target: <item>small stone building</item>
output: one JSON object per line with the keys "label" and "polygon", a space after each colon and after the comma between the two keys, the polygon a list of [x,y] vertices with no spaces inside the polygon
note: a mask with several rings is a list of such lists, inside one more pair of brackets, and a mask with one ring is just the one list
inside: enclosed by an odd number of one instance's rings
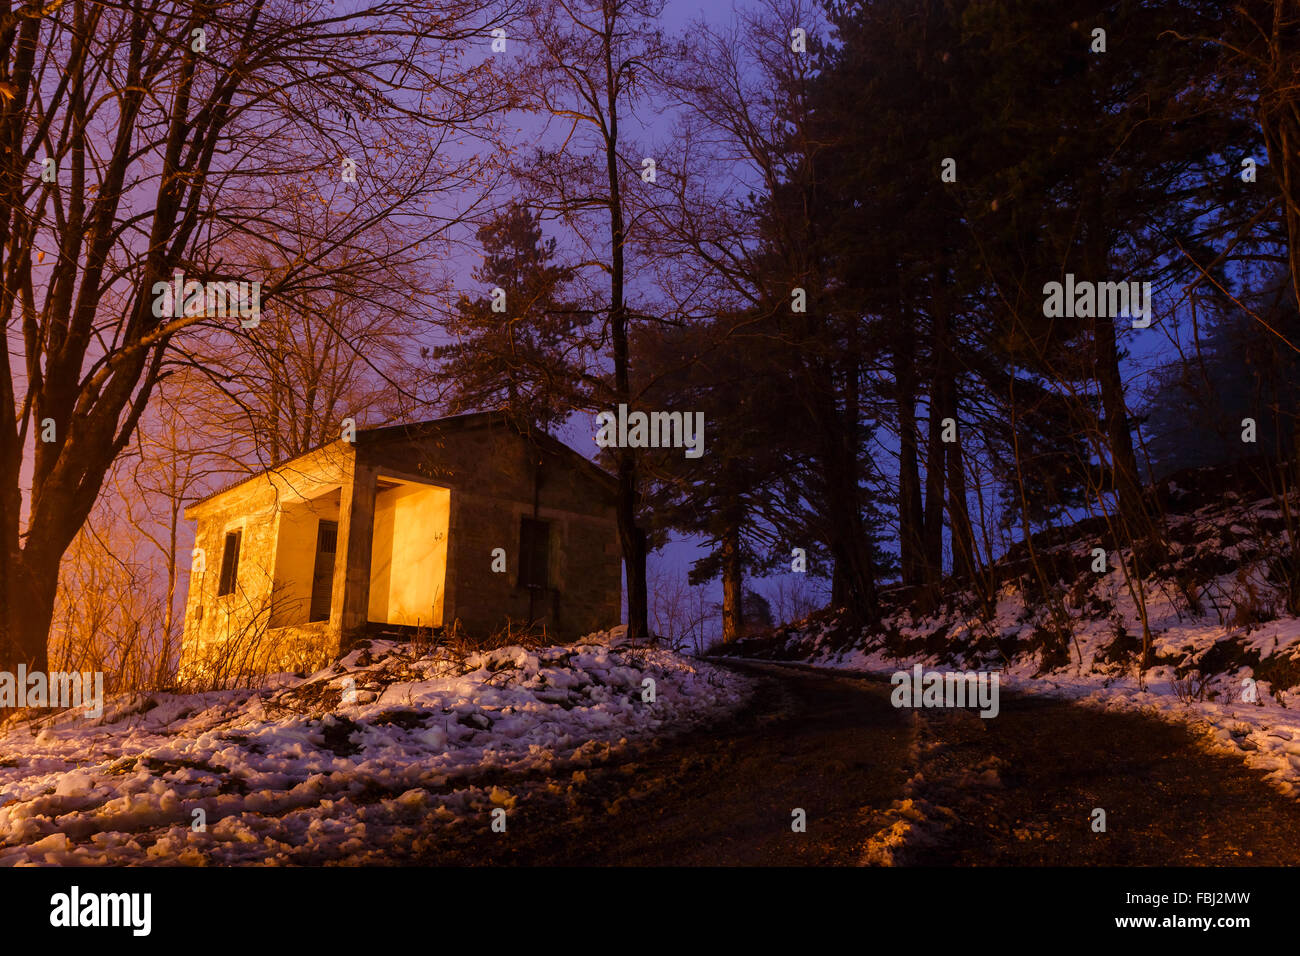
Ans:
{"label": "small stone building", "polygon": [[336,441],[213,494],[186,509],[186,517],[197,522],[194,561],[187,604],[181,664],[182,676],[215,672],[227,675],[320,667],[359,636],[437,635],[453,623],[467,636],[486,635],[509,624],[542,629],[561,642],[619,623],[621,608],[621,558],[614,505],[616,484],[609,474],[554,438],[536,430],[522,431],[498,413],[477,413],[411,425],[356,430],[355,441]]}

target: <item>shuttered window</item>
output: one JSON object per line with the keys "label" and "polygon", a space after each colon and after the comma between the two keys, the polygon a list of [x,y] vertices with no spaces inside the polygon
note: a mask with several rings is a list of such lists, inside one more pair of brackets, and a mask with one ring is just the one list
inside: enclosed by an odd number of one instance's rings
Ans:
{"label": "shuttered window", "polygon": [[549,586],[549,538],[550,526],[548,522],[530,518],[524,516],[521,520],[519,557],[519,586],[530,588],[545,588]]}
{"label": "shuttered window", "polygon": [[233,531],[225,534],[218,593],[224,595],[233,593],[236,586],[242,531]]}

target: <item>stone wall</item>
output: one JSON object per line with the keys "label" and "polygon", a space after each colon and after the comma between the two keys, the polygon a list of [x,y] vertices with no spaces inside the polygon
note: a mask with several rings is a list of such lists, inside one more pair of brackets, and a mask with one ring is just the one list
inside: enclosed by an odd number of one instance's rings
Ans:
{"label": "stone wall", "polygon": [[[247,480],[185,510],[187,519],[196,521],[195,547],[203,553],[195,556],[189,582],[180,671],[181,679],[219,678],[231,674],[303,669],[306,663],[329,658],[338,647],[338,634],[323,625],[276,627],[284,621],[297,618],[303,596],[294,585],[273,586],[276,578],[311,576],[311,567],[286,568],[284,553],[277,568],[277,542],[286,508],[293,513],[309,500],[335,497],[351,473],[352,447],[340,442]],[[225,536],[229,531],[242,531],[235,591],[226,595],[218,595]]]}

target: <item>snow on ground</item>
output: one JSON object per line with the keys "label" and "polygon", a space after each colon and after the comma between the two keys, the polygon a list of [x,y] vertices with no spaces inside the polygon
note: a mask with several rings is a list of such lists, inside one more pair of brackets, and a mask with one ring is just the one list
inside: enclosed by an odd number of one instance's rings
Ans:
{"label": "snow on ground", "polygon": [[[749,682],[738,675],[661,649],[628,647],[617,631],[590,636],[573,645],[538,648],[509,647],[458,658],[440,650],[417,655],[403,645],[375,642],[309,678],[280,675],[264,689],[112,699],[96,721],[68,712],[40,730],[22,727],[0,735],[0,864],[297,864],[386,862],[397,852],[410,859],[436,846],[439,828],[500,807],[508,812],[529,787],[553,787],[633,739],[679,732],[735,709],[748,695]],[[654,680],[654,702],[643,702],[646,678]]]}

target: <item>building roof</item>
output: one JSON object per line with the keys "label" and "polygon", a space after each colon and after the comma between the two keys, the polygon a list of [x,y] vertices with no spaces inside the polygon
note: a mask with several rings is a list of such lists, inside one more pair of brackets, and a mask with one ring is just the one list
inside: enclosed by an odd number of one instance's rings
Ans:
{"label": "building roof", "polygon": [[[617,479],[577,451],[548,433],[531,425],[521,425],[507,413],[498,411],[467,413],[419,422],[382,426],[360,427],[355,432],[355,446],[374,444],[395,440],[415,439],[453,430],[498,425],[508,427],[527,437],[543,449],[556,454],[571,456],[575,463],[612,490],[617,488]],[[204,504],[248,482],[262,477],[341,441],[337,439],[316,446],[301,454],[284,459],[257,473],[237,478],[188,505],[185,512]]]}

